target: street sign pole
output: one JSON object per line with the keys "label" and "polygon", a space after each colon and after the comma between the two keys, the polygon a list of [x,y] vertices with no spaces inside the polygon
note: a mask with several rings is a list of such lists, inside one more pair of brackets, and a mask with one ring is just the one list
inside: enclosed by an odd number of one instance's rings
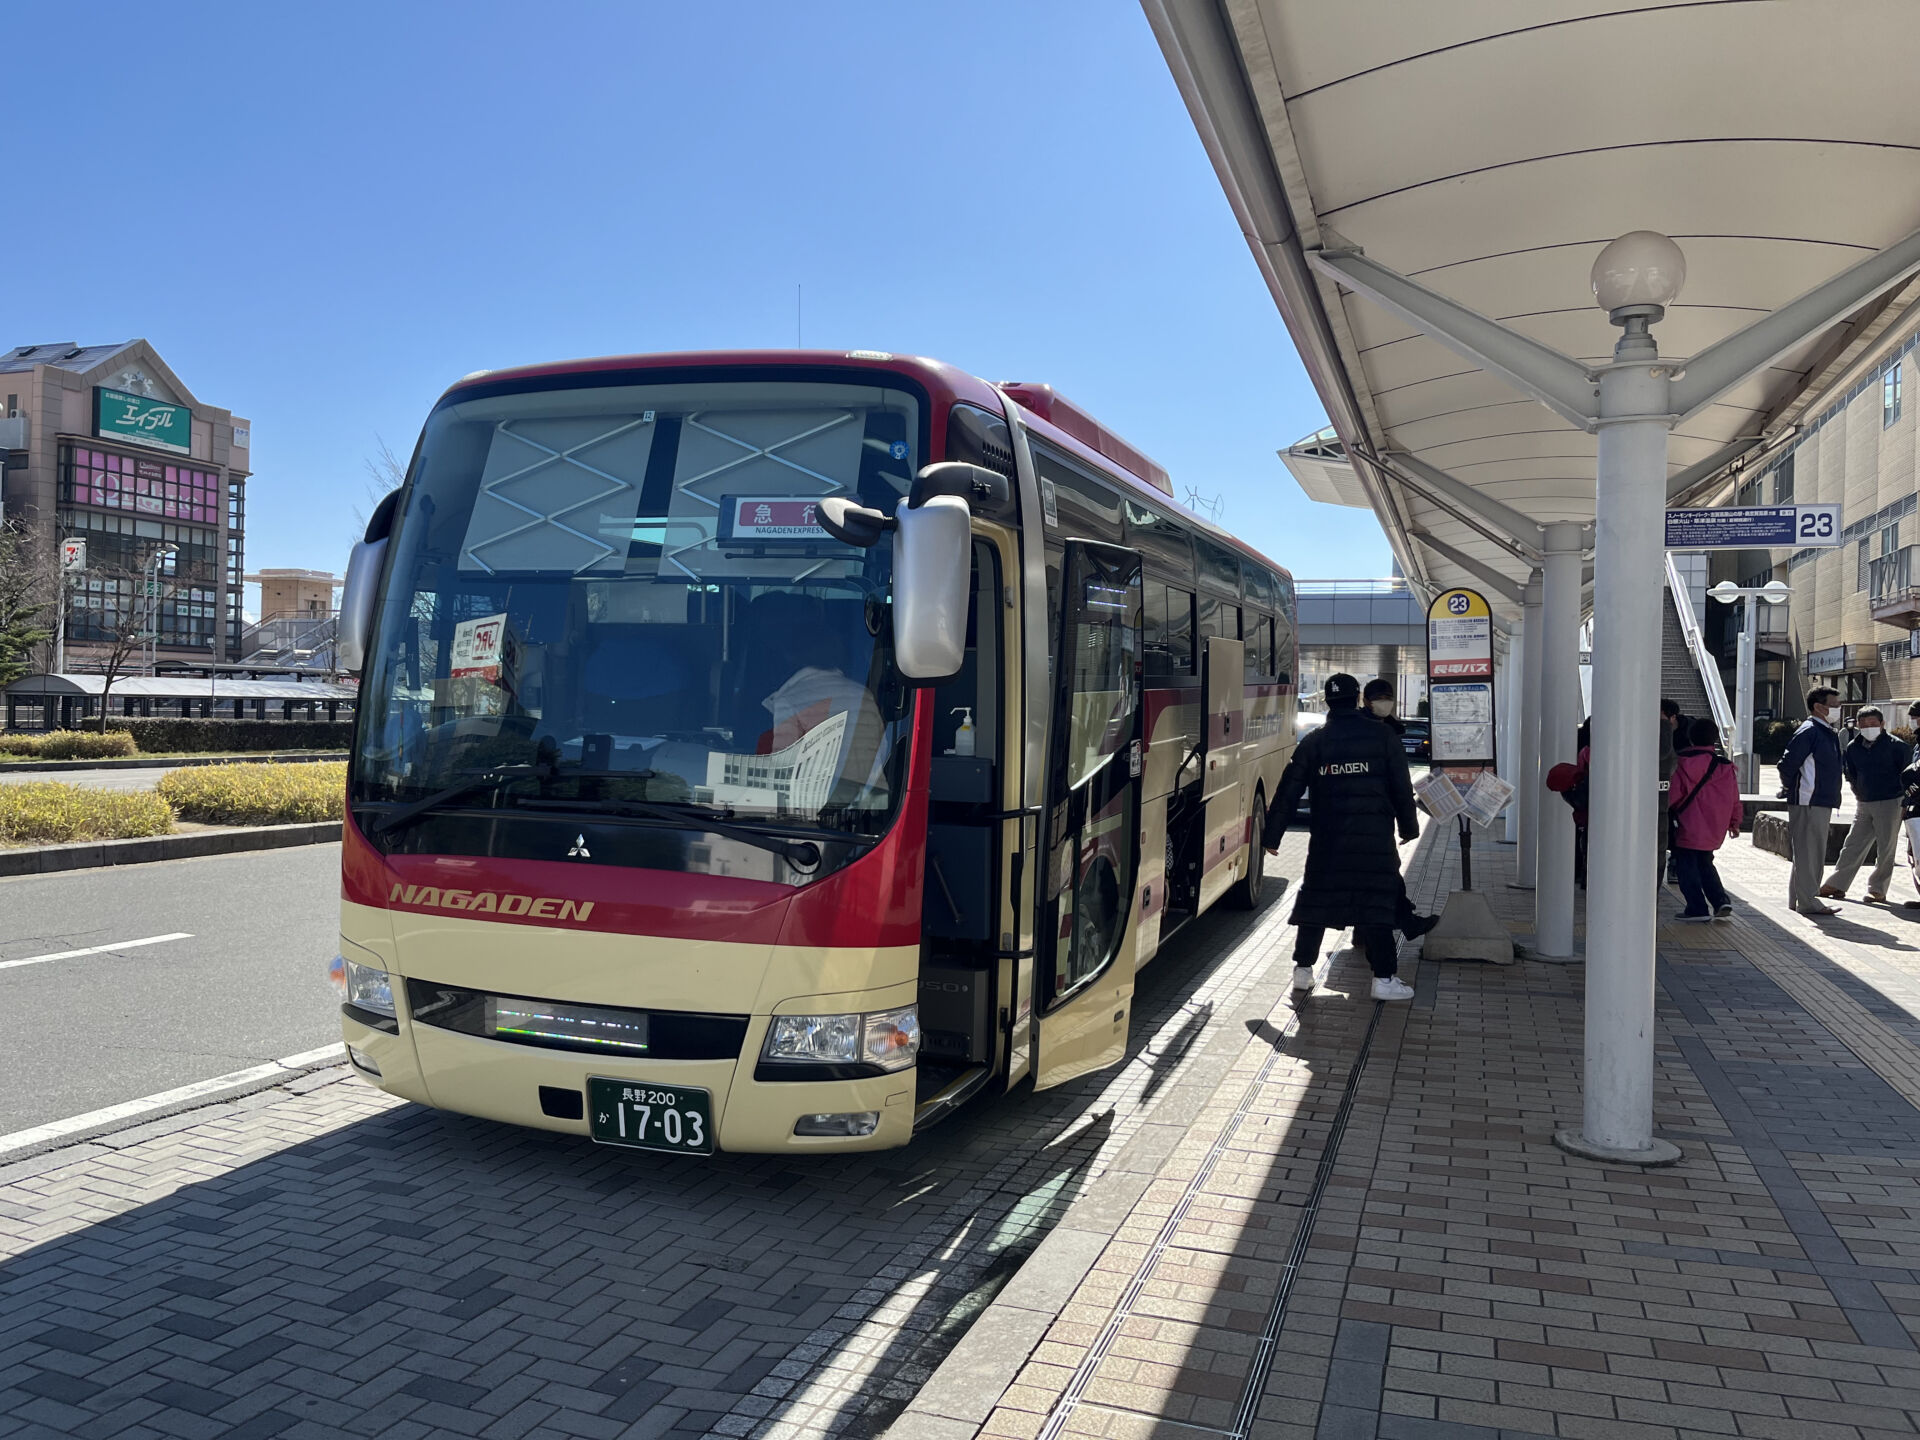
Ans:
{"label": "street sign pole", "polygon": [[1423,781],[1440,817],[1457,812],[1462,884],[1448,899],[1439,922],[1426,937],[1423,954],[1432,959],[1478,959],[1511,964],[1514,958],[1512,939],[1484,896],[1472,889],[1472,821],[1492,822],[1513,792],[1498,776],[1497,733],[1492,610],[1482,594],[1460,587],[1439,594],[1429,606],[1427,618],[1431,782]]}
{"label": "street sign pole", "polygon": [[1754,751],[1755,668],[1760,597],[1750,595],[1744,598],[1745,611],[1738,642],[1736,683],[1737,691],[1735,726],[1740,755],[1739,776],[1742,792],[1750,794],[1756,792],[1757,774]]}

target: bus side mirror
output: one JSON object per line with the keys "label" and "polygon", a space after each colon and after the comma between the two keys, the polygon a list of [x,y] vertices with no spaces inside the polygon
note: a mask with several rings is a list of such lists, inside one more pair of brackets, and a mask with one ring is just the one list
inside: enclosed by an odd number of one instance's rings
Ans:
{"label": "bus side mirror", "polygon": [[971,513],[966,500],[954,495],[934,495],[918,505],[902,502],[893,518],[896,534],[893,561],[893,631],[896,662],[903,676],[926,684],[946,680],[958,673],[964,663],[971,565]]}
{"label": "bus side mirror", "polygon": [[382,499],[370,519],[364,539],[353,546],[348,565],[336,629],[335,653],[340,670],[353,674],[362,670],[371,636],[371,625],[378,584],[400,491],[395,490]]}

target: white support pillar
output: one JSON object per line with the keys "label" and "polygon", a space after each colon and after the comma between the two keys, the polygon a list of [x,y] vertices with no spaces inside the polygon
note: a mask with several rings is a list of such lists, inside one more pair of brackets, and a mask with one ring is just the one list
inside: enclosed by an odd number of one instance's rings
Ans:
{"label": "white support pillar", "polygon": [[1541,959],[1568,960],[1573,956],[1575,894],[1574,875],[1574,828],[1572,812],[1559,795],[1544,791],[1544,772],[1554,764],[1577,759],[1576,732],[1583,717],[1578,668],[1578,638],[1581,605],[1583,532],[1580,525],[1563,521],[1544,527],[1539,754],[1540,787],[1539,791],[1534,952]]}
{"label": "white support pillar", "polygon": [[1658,667],[1651,659],[1660,653],[1667,440],[1671,423],[1670,376],[1646,327],[1662,313],[1652,304],[1633,315],[1617,309],[1612,317],[1625,326],[1611,365],[1600,373],[1596,507],[1592,758],[1587,912],[1606,921],[1588,926],[1585,986],[1585,1067],[1582,1128],[1558,1132],[1555,1143],[1588,1158],[1654,1165],[1678,1159],[1678,1148],[1653,1136],[1655,981]]}
{"label": "white support pillar", "polygon": [[1524,592],[1521,629],[1522,641],[1521,679],[1516,740],[1517,827],[1516,884],[1523,889],[1535,887],[1540,808],[1543,785],[1540,757],[1544,579],[1538,568],[1530,576]]}
{"label": "white support pillar", "polygon": [[1519,754],[1517,739],[1519,731],[1522,671],[1524,666],[1524,640],[1520,622],[1515,622],[1509,632],[1504,656],[1500,657],[1498,692],[1498,725],[1497,748],[1500,775],[1514,785],[1514,795],[1506,809],[1503,822],[1503,843],[1517,845],[1519,826],[1519,799],[1521,780],[1518,768]]}

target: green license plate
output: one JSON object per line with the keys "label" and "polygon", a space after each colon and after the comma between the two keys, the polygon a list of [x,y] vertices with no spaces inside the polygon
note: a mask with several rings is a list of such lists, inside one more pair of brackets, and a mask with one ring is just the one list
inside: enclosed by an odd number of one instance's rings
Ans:
{"label": "green license plate", "polygon": [[602,1078],[588,1078],[588,1115],[592,1139],[600,1143],[680,1153],[711,1154],[715,1150],[709,1090]]}

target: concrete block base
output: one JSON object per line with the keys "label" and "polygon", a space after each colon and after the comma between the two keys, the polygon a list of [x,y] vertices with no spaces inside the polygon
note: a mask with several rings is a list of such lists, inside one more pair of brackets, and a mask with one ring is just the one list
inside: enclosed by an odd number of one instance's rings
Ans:
{"label": "concrete block base", "polygon": [[1481,892],[1455,891],[1449,897],[1439,923],[1424,939],[1423,958],[1438,960],[1480,960],[1503,965],[1515,963],[1513,938],[1494,913],[1488,900]]}
{"label": "concrete block base", "polygon": [[1556,1131],[1553,1138],[1556,1146],[1569,1154],[1603,1163],[1636,1165],[1649,1168],[1657,1168],[1677,1163],[1682,1157],[1681,1149],[1666,1140],[1653,1139],[1645,1149],[1623,1149],[1588,1141],[1578,1129],[1567,1128]]}

